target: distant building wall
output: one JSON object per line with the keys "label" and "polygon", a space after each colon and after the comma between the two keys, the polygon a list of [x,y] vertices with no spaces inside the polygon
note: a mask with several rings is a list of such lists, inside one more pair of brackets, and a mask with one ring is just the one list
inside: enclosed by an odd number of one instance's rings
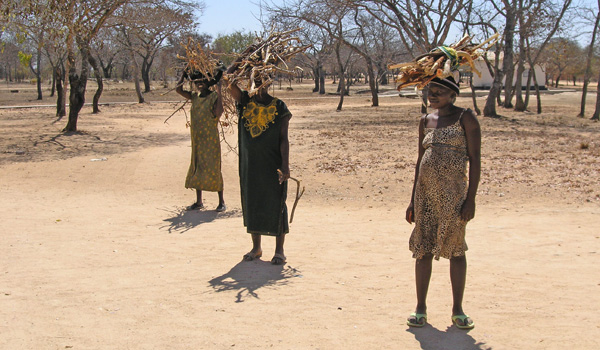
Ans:
{"label": "distant building wall", "polygon": [[[482,59],[477,59],[474,63],[476,69],[481,73],[481,78],[475,73],[473,71],[473,87],[480,89],[489,89],[493,82],[493,78],[490,73],[485,63]],[[538,83],[541,88],[545,88],[546,78],[545,70],[540,66],[536,65],[534,69]],[[522,84],[524,85],[521,87],[526,88],[529,71],[528,65],[523,73]],[[535,84],[532,77],[530,84],[530,88],[534,88]],[[516,68],[515,71],[513,81],[516,81]],[[505,80],[504,78],[503,83],[504,85]],[[502,62],[499,63],[502,65]]]}

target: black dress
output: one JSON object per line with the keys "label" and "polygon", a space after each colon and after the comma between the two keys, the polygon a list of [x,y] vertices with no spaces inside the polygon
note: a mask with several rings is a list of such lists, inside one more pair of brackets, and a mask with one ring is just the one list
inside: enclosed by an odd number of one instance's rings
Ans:
{"label": "black dress", "polygon": [[289,232],[287,207],[285,203],[287,195],[287,181],[280,185],[277,170],[281,168],[282,164],[280,145],[280,133],[282,121],[286,118],[290,118],[291,114],[283,101],[275,98],[267,105],[260,104],[243,91],[241,102],[237,105],[239,117],[238,123],[239,167],[241,198],[244,223],[248,233],[265,235],[278,236]]}

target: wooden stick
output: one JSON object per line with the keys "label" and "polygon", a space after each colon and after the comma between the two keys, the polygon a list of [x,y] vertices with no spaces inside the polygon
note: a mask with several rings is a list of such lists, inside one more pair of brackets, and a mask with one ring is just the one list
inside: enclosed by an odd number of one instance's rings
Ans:
{"label": "wooden stick", "polygon": [[[299,200],[301,198],[305,191],[305,187],[303,186],[301,192],[300,189],[301,182],[295,178],[289,176],[289,180],[292,180],[296,182],[297,188],[296,192],[296,196],[292,209],[290,216],[290,221],[288,221],[292,224],[295,211],[296,208]],[[277,169],[277,173],[280,175],[283,175],[280,169]]]}

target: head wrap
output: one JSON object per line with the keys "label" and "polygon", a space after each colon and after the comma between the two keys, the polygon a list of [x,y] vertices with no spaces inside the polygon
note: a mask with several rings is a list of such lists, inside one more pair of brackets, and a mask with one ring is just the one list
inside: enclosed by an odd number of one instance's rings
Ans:
{"label": "head wrap", "polygon": [[459,85],[452,76],[449,76],[445,78],[434,78],[431,82],[444,87],[453,91],[458,95],[460,94],[460,90]]}

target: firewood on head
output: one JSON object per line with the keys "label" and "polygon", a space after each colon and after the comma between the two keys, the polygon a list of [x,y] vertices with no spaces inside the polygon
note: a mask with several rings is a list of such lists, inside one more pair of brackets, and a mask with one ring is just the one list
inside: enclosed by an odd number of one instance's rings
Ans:
{"label": "firewood on head", "polygon": [[274,76],[277,72],[292,75],[296,74],[296,69],[290,69],[288,62],[296,55],[303,52],[311,46],[309,45],[301,45],[299,38],[293,36],[293,34],[302,28],[297,28],[292,30],[281,32],[272,30],[267,34],[265,38],[257,38],[256,42],[246,50],[239,58],[241,63],[235,71],[228,76],[228,81],[231,84],[243,81],[250,96],[254,96],[258,91],[272,84]]}
{"label": "firewood on head", "polygon": [[471,71],[479,75],[481,73],[474,67],[474,60],[484,55],[486,51],[494,45],[500,36],[496,34],[480,44],[475,44],[471,43],[471,37],[466,35],[456,43],[448,46],[440,46],[425,54],[418,56],[414,61],[405,63],[395,64],[390,64],[387,68],[399,70],[396,80],[398,90],[415,84],[418,88],[423,88],[432,80],[437,77],[444,78],[453,75],[460,65],[469,65]]}

